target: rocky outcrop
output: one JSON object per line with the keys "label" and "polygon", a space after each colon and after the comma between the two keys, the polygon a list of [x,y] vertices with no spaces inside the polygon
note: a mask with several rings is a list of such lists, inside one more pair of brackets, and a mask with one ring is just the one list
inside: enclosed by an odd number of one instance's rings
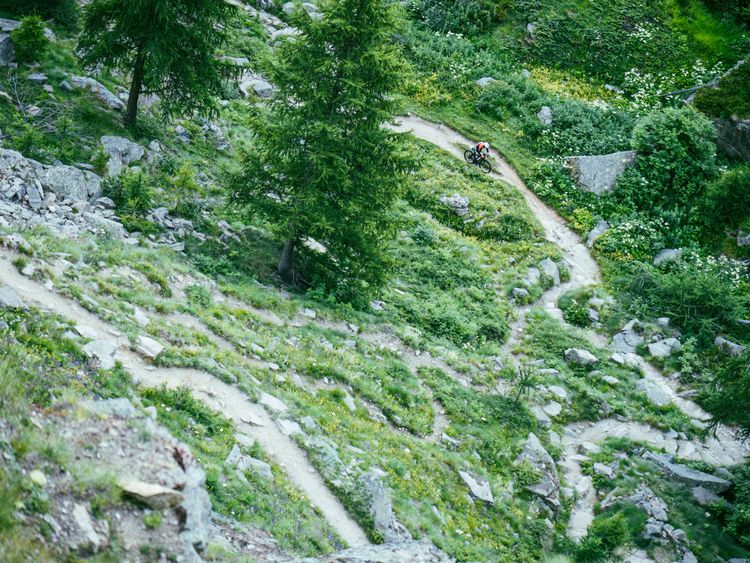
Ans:
{"label": "rocky outcrop", "polygon": [[88,77],[74,76],[70,79],[70,83],[74,88],[83,89],[88,89],[93,93],[107,106],[117,111],[121,111],[125,109],[125,103],[116,95],[95,79]]}
{"label": "rocky outcrop", "polygon": [[373,521],[374,530],[382,537],[385,543],[400,542],[412,539],[411,533],[397,520],[393,510],[391,500],[379,475],[376,471],[372,470],[361,476],[358,482],[363,496],[367,505],[367,509]]}
{"label": "rocky outcrop", "polygon": [[715,124],[717,132],[717,143],[719,148],[730,157],[740,159],[746,161],[750,161],[750,120],[717,120]]}
{"label": "rocky outcrop", "polygon": [[598,358],[589,351],[581,349],[570,348],[570,349],[565,350],[564,355],[566,362],[582,365],[592,365],[598,362]]}
{"label": "rocky outcrop", "polygon": [[450,557],[431,543],[427,541],[401,541],[382,545],[370,545],[348,549],[322,558],[303,559],[301,563],[437,563],[454,563],[455,560]]}
{"label": "rocky outcrop", "polygon": [[100,141],[101,145],[110,158],[107,167],[107,175],[112,176],[116,176],[126,167],[132,163],[139,161],[145,156],[146,152],[143,147],[124,138],[115,136],[103,136]]}
{"label": "rocky outcrop", "polygon": [[741,355],[746,351],[746,347],[742,345],[720,336],[717,336],[714,342],[715,346],[721,351],[733,357],[736,357]]}
{"label": "rocky outcrop", "polygon": [[602,220],[597,223],[594,228],[590,231],[588,235],[586,244],[588,248],[592,248],[595,244],[596,240],[610,229],[610,224],[606,221]]}
{"label": "rocky outcrop", "polygon": [[654,463],[666,474],[672,478],[689,486],[694,487],[701,487],[714,493],[722,493],[730,489],[732,485],[731,481],[712,475],[708,474],[674,462],[672,456],[651,453],[647,451],[643,458]]}
{"label": "rocky outcrop", "polygon": [[464,197],[457,193],[450,196],[444,195],[440,197],[440,202],[451,210],[455,214],[461,217],[468,215],[470,202],[469,202],[468,198]]}
{"label": "rocky outcrop", "polygon": [[614,335],[612,342],[612,347],[615,352],[622,354],[635,354],[637,347],[644,343],[644,339],[636,330],[636,328],[639,324],[638,320],[634,319],[627,323],[620,332]]}
{"label": "rocky outcrop", "polygon": [[606,155],[588,156],[576,156],[568,158],[566,162],[574,179],[582,190],[599,195],[613,190],[620,175],[626,170],[635,164],[637,153],[633,151],[624,151]]}
{"label": "rocky outcrop", "polygon": [[517,465],[526,461],[539,475],[539,480],[525,488],[540,498],[555,514],[560,506],[560,498],[559,493],[560,485],[554,460],[545,449],[535,434],[530,433],[514,463]]}
{"label": "rocky outcrop", "polygon": [[494,505],[494,498],[491,489],[487,480],[470,472],[464,471],[459,471],[459,475],[468,488],[471,498],[484,502],[490,505]]}

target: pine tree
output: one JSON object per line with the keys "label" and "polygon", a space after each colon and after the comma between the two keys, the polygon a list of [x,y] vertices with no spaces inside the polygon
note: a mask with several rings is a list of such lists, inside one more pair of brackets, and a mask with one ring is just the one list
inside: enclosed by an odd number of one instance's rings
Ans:
{"label": "pine tree", "polygon": [[[284,242],[277,273],[288,282],[299,276],[294,253],[305,252],[307,280],[347,300],[364,295],[383,284],[390,270],[388,245],[394,234],[393,205],[401,192],[402,175],[407,167],[401,137],[382,127],[394,116],[395,106],[391,96],[402,80],[403,64],[391,38],[397,20],[387,0],[340,0],[321,3],[323,18],[313,19],[300,12],[295,23],[302,33],[278,46],[270,77],[278,89],[267,114],[259,118],[255,150],[246,159],[245,170],[234,192],[251,213],[265,218]],[[309,250],[310,238],[324,246],[325,252]]]}
{"label": "pine tree", "polygon": [[161,107],[168,116],[193,111],[215,112],[214,96],[220,92],[223,80],[233,72],[232,67],[219,61],[214,55],[217,49],[227,42],[226,25],[236,12],[236,8],[227,2],[214,0],[93,0],[84,10],[83,31],[79,41],[79,52],[83,64],[88,67],[120,68],[132,74],[126,121],[132,123],[136,121],[140,94],[145,92],[158,94],[161,98]]}

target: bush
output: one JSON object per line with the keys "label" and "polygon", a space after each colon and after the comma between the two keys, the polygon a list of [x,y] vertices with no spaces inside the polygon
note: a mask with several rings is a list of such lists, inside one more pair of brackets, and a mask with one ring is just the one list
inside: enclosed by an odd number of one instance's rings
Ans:
{"label": "bush", "polygon": [[675,109],[670,108],[647,116],[638,123],[633,131],[632,148],[640,152],[636,166],[627,171],[618,185],[617,196],[629,200],[635,209],[653,214],[665,209],[675,208],[686,209],[694,205],[698,196],[705,192],[706,186],[716,173],[716,133],[712,122],[703,115],[691,108]]}
{"label": "bush", "polygon": [[458,2],[454,0],[410,0],[405,7],[412,18],[431,31],[459,33],[466,35],[475,35],[489,29],[499,12],[508,4],[508,0],[465,0]]}
{"label": "bush", "polygon": [[735,229],[739,227],[750,218],[750,164],[729,170],[718,179],[709,185],[704,206],[705,214],[705,226],[708,231],[723,234],[725,230]]}
{"label": "bush", "polygon": [[149,183],[149,178],[142,173],[126,170],[117,176],[105,179],[102,186],[103,195],[112,199],[124,225],[130,230],[154,231],[155,226],[145,220],[145,215],[153,208],[154,196],[154,191]]}
{"label": "bush", "polygon": [[29,16],[22,19],[21,27],[11,32],[11,36],[15,50],[16,60],[20,63],[29,63],[41,60],[44,56],[49,47],[49,39],[45,36],[43,20],[37,16]]}
{"label": "bush", "polygon": [[736,471],[734,471],[735,479],[735,511],[727,518],[726,530],[742,545],[747,548],[750,548],[750,464],[746,464]]}
{"label": "bush", "polygon": [[67,28],[74,28],[78,20],[78,5],[76,0],[0,0],[0,10],[5,10],[15,14],[24,15],[38,15],[46,19],[54,19],[58,25]]}
{"label": "bush", "polygon": [[594,246],[599,254],[609,259],[619,261],[644,260],[650,260],[654,254],[665,247],[665,233],[668,225],[661,219],[652,220],[648,218],[637,216],[612,228],[597,239]]}
{"label": "bush", "polygon": [[695,99],[695,107],[712,117],[727,119],[734,117],[745,119],[750,118],[750,63],[745,63],[739,67],[720,81],[718,88],[707,88],[697,91]]}
{"label": "bush", "polygon": [[608,561],[615,549],[626,542],[630,535],[627,522],[623,514],[617,514],[607,517],[600,516],[594,519],[586,537],[577,545],[574,555],[574,560],[578,563],[590,563]]}

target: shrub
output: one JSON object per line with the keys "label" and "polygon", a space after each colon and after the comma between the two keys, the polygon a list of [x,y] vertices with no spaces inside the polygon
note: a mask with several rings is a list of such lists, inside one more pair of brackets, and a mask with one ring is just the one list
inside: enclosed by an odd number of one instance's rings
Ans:
{"label": "shrub", "polygon": [[730,170],[708,186],[704,208],[705,218],[705,226],[709,231],[718,232],[723,234],[724,230],[734,229],[742,225],[750,216],[750,165],[744,165]]}
{"label": "shrub", "polygon": [[661,210],[673,208],[687,209],[696,203],[696,198],[704,192],[708,181],[716,174],[716,134],[712,121],[692,108],[670,109],[650,114],[638,122],[633,132],[632,147],[640,153],[636,166],[627,171],[619,183],[616,193],[618,197],[628,200],[635,209],[657,215]]}
{"label": "shrub", "polygon": [[153,231],[156,227],[145,220],[145,215],[152,209],[154,200],[154,191],[149,182],[149,178],[142,173],[126,170],[117,176],[105,179],[102,186],[103,195],[112,199],[125,227],[131,230]]}
{"label": "shrub", "polygon": [[11,36],[15,50],[16,59],[20,63],[29,63],[41,60],[44,56],[49,47],[49,39],[45,36],[43,20],[37,16],[29,16],[22,19],[21,27],[11,32]]}
{"label": "shrub", "polygon": [[58,25],[70,29],[76,26],[78,19],[78,5],[76,0],[0,0],[0,9],[8,11],[15,14],[30,15],[38,15],[47,19],[54,19]]}
{"label": "shrub", "polygon": [[423,26],[432,31],[460,33],[467,35],[475,35],[488,29],[493,22],[497,14],[496,7],[507,2],[498,2],[491,0],[466,0],[459,2],[452,0],[410,0],[406,6],[408,13]]}
{"label": "shrub", "polygon": [[[725,361],[714,368],[714,374],[713,388],[706,398],[706,405],[718,422],[739,426],[745,435],[750,435],[750,413],[746,407],[750,398],[750,354],[746,353],[735,358]],[[744,535],[746,544],[750,548],[750,481],[743,483],[744,489],[738,489],[738,495],[744,495],[744,515],[738,514],[733,523],[738,528],[734,534],[739,539]],[[739,528],[744,528],[743,532],[739,533]]]}
{"label": "shrub", "polygon": [[642,260],[648,260],[658,251],[665,247],[665,233],[668,225],[661,219],[651,220],[647,218],[637,216],[612,228],[597,239],[595,243],[595,248],[599,254],[609,259],[619,261]]}
{"label": "shrub", "polygon": [[718,88],[708,88],[700,90],[696,93],[695,106],[703,112],[712,117],[728,119],[734,116],[743,119],[750,118],[750,63],[744,63],[720,81]]}
{"label": "shrub", "polygon": [[735,478],[735,511],[727,518],[726,530],[742,545],[747,548],[750,548],[750,464],[746,464],[737,471],[734,472]]}
{"label": "shrub", "polygon": [[585,327],[591,324],[588,314],[589,306],[589,301],[594,293],[591,289],[569,291],[559,298],[559,306],[562,311],[565,321],[576,326]]}
{"label": "shrub", "polygon": [[586,537],[577,545],[574,555],[574,560],[578,563],[591,563],[609,560],[615,549],[627,541],[630,535],[626,518],[621,514],[617,514],[607,517],[600,516],[594,519]]}

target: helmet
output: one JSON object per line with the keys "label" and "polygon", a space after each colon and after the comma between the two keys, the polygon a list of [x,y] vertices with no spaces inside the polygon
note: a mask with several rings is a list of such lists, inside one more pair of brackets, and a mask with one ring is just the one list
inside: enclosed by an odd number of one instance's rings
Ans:
{"label": "helmet", "polygon": [[484,146],[488,151],[491,148],[489,143],[485,142],[484,145]]}

